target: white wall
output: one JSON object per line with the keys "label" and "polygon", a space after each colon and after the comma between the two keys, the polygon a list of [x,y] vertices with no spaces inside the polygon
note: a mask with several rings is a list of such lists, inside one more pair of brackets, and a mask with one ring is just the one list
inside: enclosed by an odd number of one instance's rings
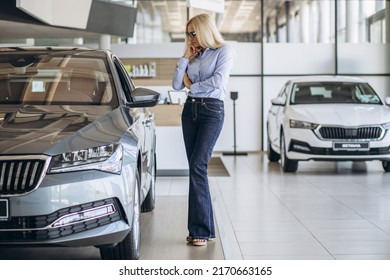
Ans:
{"label": "white wall", "polygon": [[[254,77],[232,76],[229,82],[229,91],[238,91],[238,98],[236,101],[236,146],[237,151],[261,151],[261,145],[262,116],[261,77]],[[225,100],[225,123],[221,135],[216,144],[215,151],[234,151],[234,135],[233,102],[229,94]]]}
{"label": "white wall", "polygon": [[342,73],[357,74],[361,73],[368,74],[373,74],[390,73],[390,44],[357,44],[343,43],[338,45],[339,68],[339,72]]}
{"label": "white wall", "polygon": [[234,133],[233,106],[233,102],[230,97],[230,91],[238,91],[238,98],[236,101],[236,146],[237,151],[261,151],[262,112],[261,81],[261,45],[258,43],[231,43],[236,52],[235,64],[232,71],[228,87],[229,92],[225,100],[225,122],[221,135],[216,144],[215,151],[234,151]]}
{"label": "white wall", "polygon": [[293,43],[284,44],[276,43],[268,43],[264,45],[264,73],[268,75],[303,74],[326,74],[333,73],[335,69],[334,59],[335,53],[333,44],[315,44]]}
{"label": "white wall", "polygon": [[111,51],[117,55],[118,57],[133,58],[178,58],[183,55],[184,47],[184,43],[163,43],[159,44],[111,44]]}

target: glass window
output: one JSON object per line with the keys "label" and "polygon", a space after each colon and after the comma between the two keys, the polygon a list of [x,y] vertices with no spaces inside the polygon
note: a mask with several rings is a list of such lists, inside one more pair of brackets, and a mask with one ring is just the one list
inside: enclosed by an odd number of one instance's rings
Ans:
{"label": "glass window", "polygon": [[337,25],[338,39],[340,43],[364,43],[368,42],[373,43],[385,43],[384,33],[385,35],[385,12],[386,4],[385,0],[372,0],[368,1],[350,0],[339,0],[337,3]]}
{"label": "glass window", "polygon": [[264,0],[264,42],[275,43],[334,43],[334,16],[335,0],[293,1],[282,1]]}
{"label": "glass window", "polygon": [[24,52],[23,54],[11,54],[7,57],[3,55],[0,65],[0,102],[3,104],[34,104],[43,105],[54,104],[59,105],[63,104],[84,105],[98,105],[102,104],[115,105],[112,83],[112,77],[106,66],[106,62],[102,59],[98,58],[92,58],[87,55],[72,56],[66,52],[62,54],[35,53]]}
{"label": "glass window", "polygon": [[382,104],[378,95],[373,91],[371,87],[364,83],[347,83],[343,82],[337,83],[322,82],[320,83],[296,83],[294,85],[291,97],[291,104],[308,104],[331,103],[343,103],[366,104]]}
{"label": "glass window", "polygon": [[338,74],[361,74],[362,76],[376,74],[389,74],[390,66],[385,58],[389,52],[389,44],[386,43],[386,10],[390,7],[386,7],[390,2],[383,0],[362,1],[356,0],[341,0],[337,2],[337,36],[338,40],[337,49],[337,70]]}
{"label": "glass window", "polygon": [[367,18],[367,28],[368,32],[367,37],[367,41],[371,43],[386,43],[386,39],[385,35],[386,31],[385,29],[386,25],[385,18],[385,10],[382,10]]}
{"label": "glass window", "polygon": [[162,0],[155,0],[153,1],[138,1],[139,12],[137,16],[136,37],[135,43],[151,43],[180,42],[185,40],[185,26],[188,19],[197,14],[202,13],[209,13],[214,16],[220,31],[226,40],[242,42],[261,42],[261,22],[260,17],[261,5],[261,1],[257,0],[248,0],[244,1],[228,0],[224,1],[225,11],[223,14],[192,8],[187,8],[187,0],[170,1]]}

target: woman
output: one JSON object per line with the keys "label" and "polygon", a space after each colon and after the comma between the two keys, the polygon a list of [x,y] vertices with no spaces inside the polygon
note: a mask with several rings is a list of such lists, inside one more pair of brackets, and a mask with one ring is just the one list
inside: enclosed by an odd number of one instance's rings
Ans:
{"label": "woman", "polygon": [[188,232],[187,241],[195,246],[206,245],[209,239],[215,238],[215,232],[213,214],[207,174],[208,165],[213,149],[222,129],[224,118],[224,99],[226,94],[229,75],[233,65],[233,50],[227,46],[218,30],[212,17],[207,14],[200,14],[190,19],[186,26],[186,48],[183,56],[179,61],[172,83],[174,89],[181,90],[185,87],[189,90],[182,114],[182,128],[189,168],[189,193],[188,216]]}

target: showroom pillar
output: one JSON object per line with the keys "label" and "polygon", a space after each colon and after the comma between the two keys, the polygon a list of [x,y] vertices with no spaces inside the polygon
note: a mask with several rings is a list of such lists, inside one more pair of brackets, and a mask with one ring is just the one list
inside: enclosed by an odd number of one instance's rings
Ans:
{"label": "showroom pillar", "polygon": [[275,20],[275,42],[280,42],[280,32],[279,21],[280,11],[278,7],[274,8],[276,9]]}
{"label": "showroom pillar", "polygon": [[385,14],[385,20],[386,24],[385,28],[386,32],[385,37],[386,35],[386,43],[389,44],[390,44],[390,1],[388,0],[386,1]]}
{"label": "showroom pillar", "polygon": [[309,30],[310,24],[310,20],[309,15],[310,17],[310,12],[309,7],[307,1],[300,1],[300,6],[299,10],[300,18],[300,30],[301,42],[304,43],[309,43],[310,39]]}
{"label": "showroom pillar", "polygon": [[291,1],[293,0],[286,0],[285,4],[286,24],[286,42],[291,43],[296,41],[295,35],[295,29],[297,28],[296,23],[296,19],[294,14],[295,12],[294,7],[294,3]]}
{"label": "showroom pillar", "polygon": [[351,43],[359,43],[359,0],[348,0],[350,1],[346,1],[346,42]]}
{"label": "showroom pillar", "polygon": [[318,35],[318,39],[319,43],[329,43],[330,41],[330,27],[331,29],[330,22],[330,17],[331,15],[330,10],[330,6],[331,4],[329,0],[322,0],[324,1],[319,1],[319,18],[320,16],[319,23],[319,29],[320,31]]}
{"label": "showroom pillar", "polygon": [[[360,22],[366,22],[366,19],[370,17],[372,15],[376,13],[375,8],[372,4],[366,1],[362,1],[360,4],[360,19],[359,17]],[[359,38],[361,38],[360,43],[368,43],[369,41],[369,37],[367,28],[365,24],[360,24],[359,29]]]}
{"label": "showroom pillar", "polygon": [[286,1],[285,4],[285,8],[286,26],[286,42],[291,42],[291,22],[290,9],[291,5],[290,1]]}
{"label": "showroom pillar", "polygon": [[101,36],[100,34],[99,41],[99,49],[109,49],[107,50],[111,49],[111,37],[110,35],[102,34]]}

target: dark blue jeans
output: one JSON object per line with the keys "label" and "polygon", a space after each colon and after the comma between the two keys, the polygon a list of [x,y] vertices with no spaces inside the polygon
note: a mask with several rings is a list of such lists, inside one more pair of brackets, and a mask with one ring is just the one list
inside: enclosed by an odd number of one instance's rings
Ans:
{"label": "dark blue jeans", "polygon": [[215,230],[212,206],[208,180],[208,163],[211,157],[216,142],[221,132],[224,120],[224,105],[223,101],[212,98],[196,98],[188,97],[184,106],[182,116],[182,127],[187,157],[189,165],[189,193],[188,216],[188,227],[189,235],[194,238],[198,238],[207,239],[215,237]]}

